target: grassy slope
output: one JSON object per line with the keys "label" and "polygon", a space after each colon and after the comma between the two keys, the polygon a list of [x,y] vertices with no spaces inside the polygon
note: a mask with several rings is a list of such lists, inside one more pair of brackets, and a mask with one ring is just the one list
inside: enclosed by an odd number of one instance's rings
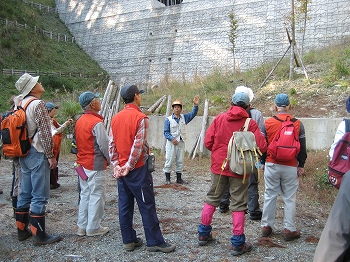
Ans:
{"label": "grassy slope", "polygon": [[[104,77],[87,79],[49,76],[41,76],[40,79],[47,91],[43,98],[57,100],[60,94],[75,90],[88,89],[99,89],[104,88],[107,84],[107,73],[102,70],[97,63],[90,58],[87,54],[83,52],[77,44],[69,42],[59,42],[56,40],[52,40],[47,36],[43,36],[38,34],[34,34],[34,27],[55,33],[71,36],[69,31],[59,18],[57,14],[54,14],[43,11],[17,0],[9,0],[5,1],[0,1],[0,19],[12,21],[16,21],[20,24],[26,24],[31,29],[16,28],[12,26],[5,27],[2,23],[0,29],[0,68],[34,71],[38,70],[42,72],[65,72],[93,74],[99,74],[104,73]],[[10,76],[0,74],[0,89],[3,95],[0,98],[0,112],[8,109],[8,100],[10,96],[17,93],[14,84],[19,76]],[[38,0],[34,2],[50,6],[55,6],[54,0]]]}

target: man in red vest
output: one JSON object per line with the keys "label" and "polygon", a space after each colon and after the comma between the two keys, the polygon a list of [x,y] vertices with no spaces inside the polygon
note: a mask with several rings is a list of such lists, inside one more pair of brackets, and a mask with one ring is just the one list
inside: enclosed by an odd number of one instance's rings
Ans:
{"label": "man in red vest", "polygon": [[103,117],[97,113],[101,110],[101,104],[98,93],[96,94],[88,91],[82,93],[79,97],[79,102],[84,111],[83,115],[77,121],[75,127],[76,146],[78,151],[77,156],[77,164],[81,166],[87,176],[79,176],[80,194],[80,198],[77,224],[78,228],[77,235],[82,236],[91,236],[104,235],[109,231],[109,227],[105,227],[101,226],[101,219],[104,213],[105,197],[105,189],[104,185],[105,181],[104,172],[107,168],[110,162],[108,148],[108,135],[103,122]]}
{"label": "man in red vest", "polygon": [[143,244],[142,239],[137,237],[136,232],[133,227],[134,201],[136,199],[142,218],[147,244],[147,250],[151,252],[159,251],[164,252],[170,252],[175,249],[175,245],[165,242],[159,226],[159,221],[156,213],[155,200],[153,188],[153,180],[151,172],[148,171],[148,166],[147,162],[150,150],[147,141],[147,136],[149,124],[148,117],[140,111],[141,99],[141,95],[144,91],[138,89],[136,85],[126,85],[121,90],[121,96],[126,104],[125,108],[118,113],[112,118],[109,148],[109,152],[112,163],[114,167],[114,177],[117,178],[119,215],[120,227],[125,251],[132,251]]}

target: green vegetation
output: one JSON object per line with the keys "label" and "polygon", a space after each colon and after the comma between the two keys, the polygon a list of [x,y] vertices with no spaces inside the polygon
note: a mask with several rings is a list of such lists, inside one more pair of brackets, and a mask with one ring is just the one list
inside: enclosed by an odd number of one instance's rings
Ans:
{"label": "green vegetation", "polygon": [[[72,35],[56,14],[50,13],[31,6],[21,1],[12,0],[0,1],[0,69],[9,69],[33,71],[46,72],[79,73],[100,76],[94,78],[60,77],[57,75],[40,75],[40,80],[47,91],[44,95],[43,100],[52,100],[57,102],[61,100],[61,95],[73,92],[75,90],[100,90],[106,87],[108,82],[108,74],[100,68],[98,64],[89,57],[76,43],[60,41],[34,32],[34,27],[47,31],[51,31],[55,34],[66,35],[71,39]],[[2,95],[0,98],[0,113],[9,109],[8,99],[13,95],[18,93],[14,86],[19,76],[11,75],[4,75],[0,73],[0,88]],[[35,2],[48,6],[55,7],[55,0],[37,0]],[[6,18],[10,22],[17,22],[22,25],[26,24],[28,28],[18,27],[11,25],[6,26],[4,22]]]}
{"label": "green vegetation", "polygon": [[[52,40],[49,37],[34,33],[34,27],[55,33],[65,34],[72,37],[69,31],[56,14],[48,13],[16,0],[0,1],[0,69],[16,69],[29,71],[96,74],[101,74],[100,78],[82,78],[51,76],[40,75],[40,80],[47,91],[42,98],[46,101],[50,100],[60,105],[58,119],[61,124],[68,118],[75,118],[82,112],[80,106],[77,102],[79,94],[86,90],[97,90],[103,94],[108,82],[108,75],[86,54],[75,43]],[[279,59],[278,57],[273,63],[265,63],[258,67],[244,72],[235,69],[235,72],[229,72],[216,68],[205,77],[195,76],[190,80],[169,80],[167,76],[153,89],[143,95],[143,103],[145,107],[153,105],[163,95],[171,95],[173,99],[180,99],[183,103],[184,112],[190,111],[192,107],[192,100],[195,95],[199,95],[201,99],[201,105],[206,98],[210,103],[209,115],[216,115],[224,111],[230,106],[231,96],[237,86],[242,85],[250,86],[254,91],[255,101],[259,101],[259,110],[269,103],[275,94],[282,91],[290,95],[292,105],[295,106],[303,99],[296,84],[288,82],[289,74],[289,58],[285,59],[280,63],[263,88],[259,88],[261,84]],[[340,89],[346,92],[350,84],[350,55],[349,38],[340,45],[336,45],[320,50],[313,50],[302,56],[305,66],[314,66],[313,74],[309,74],[311,80],[302,82],[305,78],[303,74],[295,75],[293,79],[304,85],[304,94],[308,100],[325,90],[334,89],[334,94]],[[337,191],[327,184],[326,170],[328,160],[326,151],[312,151],[309,155],[305,169],[307,174],[301,181],[301,187],[307,190],[313,199],[331,203]],[[6,75],[0,74],[0,112],[4,111],[9,109],[8,99],[18,91],[13,87],[19,76]],[[234,51],[236,34],[238,23],[232,10],[230,15],[231,29],[229,37]],[[25,29],[2,23],[5,19],[27,25],[29,29]],[[62,154],[70,152],[70,140],[64,138],[61,149]],[[55,6],[55,0],[36,0],[35,2],[50,6]],[[164,114],[166,109],[165,104],[159,113]],[[69,126],[67,133],[72,133],[73,126]],[[199,116],[203,113],[203,106],[200,106]],[[309,85],[318,85],[312,89]]]}

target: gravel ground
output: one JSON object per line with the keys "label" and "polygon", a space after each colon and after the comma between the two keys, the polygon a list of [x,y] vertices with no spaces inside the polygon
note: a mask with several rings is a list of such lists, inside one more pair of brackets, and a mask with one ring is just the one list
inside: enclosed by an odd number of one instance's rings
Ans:
{"label": "gravel ground", "polygon": [[[2,159],[0,163],[1,176],[0,185],[4,192],[0,197],[0,206],[2,211],[0,215],[0,261],[7,261],[252,261],[312,261],[318,238],[321,233],[329,212],[329,207],[324,207],[309,202],[306,195],[307,186],[301,186],[298,193],[297,220],[297,226],[303,235],[297,241],[287,242],[283,241],[283,201],[279,198],[277,207],[276,230],[270,238],[261,238],[260,221],[251,221],[246,214],[246,221],[245,232],[247,240],[253,244],[253,248],[251,252],[238,257],[232,256],[230,251],[231,221],[230,213],[221,214],[217,211],[214,215],[213,222],[213,235],[216,240],[206,246],[198,247],[197,227],[200,222],[200,216],[205,196],[210,184],[209,159],[195,160],[186,159],[183,177],[188,183],[183,186],[175,184],[164,186],[164,176],[161,169],[164,159],[158,157],[156,170],[153,174],[156,199],[157,211],[164,237],[170,242],[176,244],[176,250],[172,253],[165,254],[147,252],[144,245],[130,253],[123,250],[118,220],[118,210],[116,182],[113,178],[111,170],[106,171],[106,196],[105,217],[101,225],[110,227],[110,232],[103,236],[91,237],[82,237],[76,236],[77,209],[78,196],[77,187],[77,178],[73,167],[74,159],[70,156],[63,156],[59,163],[59,181],[61,187],[52,191],[47,208],[46,227],[48,233],[60,233],[64,240],[54,244],[43,246],[33,246],[31,238],[20,243],[17,239],[17,232],[9,195],[11,183],[11,161]],[[141,219],[137,207],[135,209],[134,226],[139,236],[145,241]],[[263,180],[260,184],[260,201],[263,202]]]}

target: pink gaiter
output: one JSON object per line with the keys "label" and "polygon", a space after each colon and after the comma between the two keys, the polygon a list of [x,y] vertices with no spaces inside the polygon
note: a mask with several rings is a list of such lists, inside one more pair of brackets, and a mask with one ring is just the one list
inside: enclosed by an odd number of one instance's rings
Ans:
{"label": "pink gaiter", "polygon": [[208,204],[206,203],[204,203],[204,208],[203,206],[202,212],[201,223],[206,226],[207,226],[211,225],[212,221],[212,218],[214,213],[216,209],[216,207]]}
{"label": "pink gaiter", "polygon": [[245,216],[245,212],[243,211],[236,211],[232,212],[232,230],[233,234],[238,236],[244,234],[244,228]]}

